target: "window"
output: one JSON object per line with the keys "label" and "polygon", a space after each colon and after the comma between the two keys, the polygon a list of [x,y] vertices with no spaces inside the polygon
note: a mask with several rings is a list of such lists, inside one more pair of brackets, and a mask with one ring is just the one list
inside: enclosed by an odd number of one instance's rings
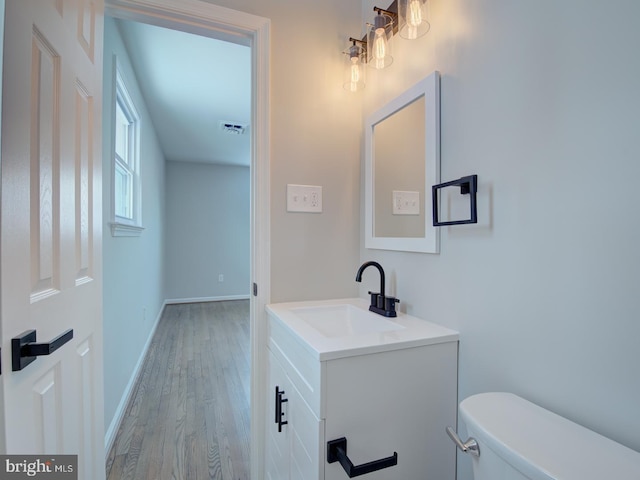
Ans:
{"label": "window", "polygon": [[119,70],[116,71],[116,91],[114,123],[114,135],[112,193],[112,236],[138,236],[143,229],[141,222],[140,159],[139,161],[139,117],[124,82]]}

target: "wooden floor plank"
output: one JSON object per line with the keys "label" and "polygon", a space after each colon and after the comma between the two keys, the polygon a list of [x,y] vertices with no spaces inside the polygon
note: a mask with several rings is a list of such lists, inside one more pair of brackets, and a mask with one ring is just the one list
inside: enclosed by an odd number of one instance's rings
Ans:
{"label": "wooden floor plank", "polygon": [[155,333],[113,445],[106,462],[107,480],[143,479],[154,480],[196,480],[203,479],[226,480],[249,480],[249,386],[250,382],[249,301],[229,301],[172,305],[166,307]]}

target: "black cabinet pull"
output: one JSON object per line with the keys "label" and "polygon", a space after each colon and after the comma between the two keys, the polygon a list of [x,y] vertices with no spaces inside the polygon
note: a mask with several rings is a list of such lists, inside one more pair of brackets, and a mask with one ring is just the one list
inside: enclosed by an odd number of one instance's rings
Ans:
{"label": "black cabinet pull", "polygon": [[275,400],[274,405],[275,419],[274,423],[278,424],[279,419],[280,415],[279,408],[279,397],[280,399],[279,391],[279,387],[275,385]]}
{"label": "black cabinet pull", "polygon": [[327,463],[333,463],[338,460],[350,479],[355,477],[393,466],[397,465],[398,452],[394,452],[392,456],[385,458],[373,461],[357,466],[353,464],[347,455],[347,439],[344,437],[327,442]]}
{"label": "black cabinet pull", "polygon": [[69,329],[49,342],[41,343],[36,343],[37,337],[36,330],[28,330],[16,337],[12,338],[12,371],[20,371],[35,360],[37,356],[46,355],[51,354],[73,338],[73,329]]}
{"label": "black cabinet pull", "polygon": [[278,432],[282,432],[282,426],[288,424],[288,422],[283,420],[284,412],[282,412],[282,404],[288,402],[288,399],[282,397],[286,392],[283,390],[279,390],[279,386],[275,386],[275,422],[278,426]]}

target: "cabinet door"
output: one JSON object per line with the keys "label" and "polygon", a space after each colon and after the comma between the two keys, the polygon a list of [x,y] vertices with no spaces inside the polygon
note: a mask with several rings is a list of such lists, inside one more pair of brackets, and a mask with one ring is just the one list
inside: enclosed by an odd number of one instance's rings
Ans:
{"label": "cabinet door", "polygon": [[[323,478],[324,458],[324,422],[317,418],[287,375],[281,364],[269,350],[268,382],[269,388],[266,417],[267,424],[266,433],[266,460],[265,472],[267,480],[319,480]],[[276,408],[279,401],[276,389],[286,401],[282,403],[280,409],[283,415],[279,416]],[[278,418],[287,423],[280,426],[280,432],[277,422]]]}
{"label": "cabinet door", "polygon": [[[422,480],[426,479],[455,480],[455,446],[446,436],[445,429],[446,425],[455,425],[457,404],[457,342],[441,344],[327,361],[326,370],[326,412],[325,429],[326,441],[347,437],[347,453],[353,463],[357,465],[388,457],[397,451],[399,464],[362,476],[368,480]],[[325,480],[346,480],[346,475],[339,463],[325,465]]]}
{"label": "cabinet door", "polygon": [[324,438],[324,421],[319,420],[312,411],[296,388],[292,386],[291,390],[289,411],[291,420],[290,437],[291,458],[290,465],[290,480],[317,480],[324,477],[323,473],[324,463],[324,452],[323,448]]}
{"label": "cabinet door", "polygon": [[288,422],[279,429],[276,413],[277,400],[276,387],[282,394],[282,400],[287,399],[291,390],[290,383],[282,367],[269,350],[268,369],[268,397],[266,416],[266,433],[265,472],[267,480],[289,480],[290,431],[289,414],[289,401],[281,403],[281,410],[283,414],[279,420]]}

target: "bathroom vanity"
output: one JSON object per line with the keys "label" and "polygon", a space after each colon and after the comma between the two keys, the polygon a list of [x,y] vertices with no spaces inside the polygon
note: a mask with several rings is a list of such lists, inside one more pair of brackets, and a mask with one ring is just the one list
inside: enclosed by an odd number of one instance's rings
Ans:
{"label": "bathroom vanity", "polygon": [[364,464],[379,460],[387,468],[363,474],[363,479],[378,480],[394,478],[407,480],[431,478],[447,480],[455,479],[455,447],[445,434],[445,426],[456,425],[458,332],[402,313],[392,320],[369,312],[366,302],[360,299],[335,300],[273,304],[268,306],[268,388],[266,450],[266,477],[271,480],[295,479],[306,480],[322,479],[339,480],[349,478],[340,462],[328,457],[327,443],[344,438],[340,445],[355,467],[354,474]]}

